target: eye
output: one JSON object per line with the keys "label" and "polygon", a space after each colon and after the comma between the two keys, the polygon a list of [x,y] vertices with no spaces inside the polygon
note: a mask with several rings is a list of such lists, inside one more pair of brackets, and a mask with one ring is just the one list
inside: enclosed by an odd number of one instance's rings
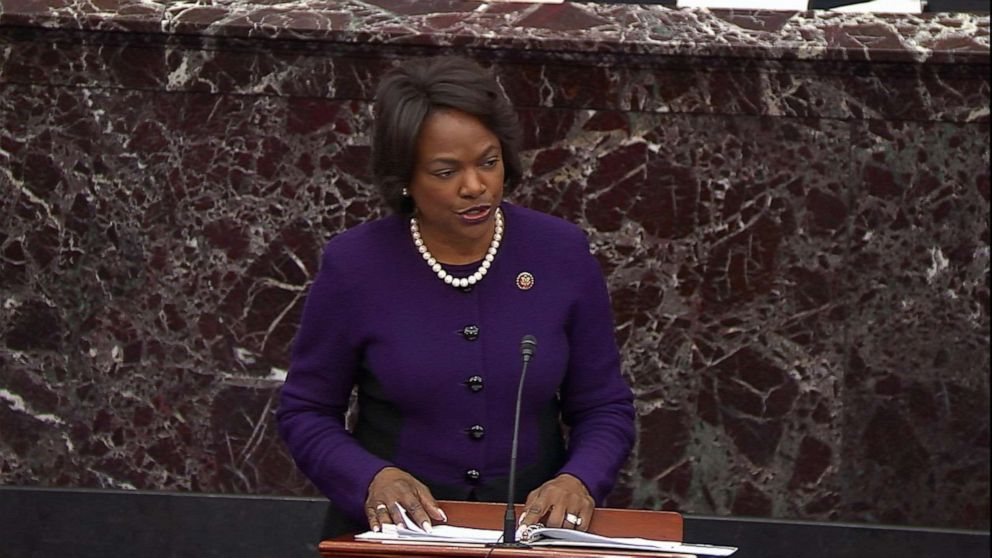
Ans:
{"label": "eye", "polygon": [[432,173],[434,176],[443,179],[449,178],[454,175],[455,171],[451,169],[444,169],[442,170],[436,171]]}
{"label": "eye", "polygon": [[499,158],[495,157],[485,160],[482,166],[485,168],[492,168],[496,166],[499,162]]}

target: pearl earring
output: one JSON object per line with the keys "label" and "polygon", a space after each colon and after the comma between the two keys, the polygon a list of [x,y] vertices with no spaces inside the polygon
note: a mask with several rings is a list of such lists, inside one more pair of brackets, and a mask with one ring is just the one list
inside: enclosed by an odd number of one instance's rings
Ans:
{"label": "pearl earring", "polygon": [[410,197],[409,192],[407,188],[403,188],[401,194],[404,198]]}

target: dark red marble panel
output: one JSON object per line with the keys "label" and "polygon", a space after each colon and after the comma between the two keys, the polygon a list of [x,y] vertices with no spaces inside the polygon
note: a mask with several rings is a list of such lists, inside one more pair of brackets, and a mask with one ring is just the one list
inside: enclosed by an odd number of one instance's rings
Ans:
{"label": "dark red marble panel", "polygon": [[4,86],[3,115],[19,123],[4,129],[4,147],[11,155],[12,192],[0,201],[0,212],[14,217],[2,233],[5,310],[0,332],[5,340],[3,389],[6,420],[27,422],[4,430],[4,475],[13,482],[218,491],[269,492],[299,491],[304,484],[278,442],[271,420],[274,392],[284,374],[305,288],[315,269],[318,252],[329,233],[357,223],[370,212],[363,170],[336,163],[337,159],[366,154],[348,147],[355,129],[365,129],[365,115],[348,104],[291,101],[282,98],[60,89],[55,97],[39,87]]}
{"label": "dark red marble panel", "polygon": [[[988,81],[974,80],[974,74],[988,71],[987,59],[982,66],[764,60],[662,56],[645,57],[552,52],[538,55],[529,51],[484,51],[472,53],[483,63],[497,68],[506,91],[517,106],[682,113],[741,114],[810,118],[899,119],[971,122],[988,120],[989,112],[975,109],[989,103]],[[201,37],[55,31],[41,33],[13,28],[0,37],[10,48],[0,69],[0,80],[13,83],[235,94],[318,97],[344,100],[365,99],[373,96],[376,76],[408,56],[465,53],[464,49],[430,46],[420,49],[382,45],[373,56],[364,46],[293,41],[258,41]]]}
{"label": "dark red marble panel", "polygon": [[[572,134],[536,151],[525,203],[579,222],[592,232],[592,241],[608,273],[625,364],[638,394],[642,435],[623,486],[610,502],[712,513],[752,513],[757,508],[737,500],[774,502],[776,515],[830,517],[834,507],[809,512],[805,508],[839,492],[838,465],[841,441],[835,370],[843,364],[845,311],[836,294],[843,288],[842,260],[849,200],[845,185],[837,176],[848,166],[847,125],[838,122],[713,116],[654,116],[625,113],[593,113],[571,121]],[[808,162],[802,177],[795,174],[795,160]],[[789,473],[798,461],[804,465],[795,481]],[[527,122],[539,120],[526,112]]]}
{"label": "dark red marble panel", "polygon": [[989,44],[989,17],[973,14],[848,14],[824,12],[776,12],[693,9],[676,10],[656,5],[617,5],[589,3],[507,5],[443,0],[382,0],[377,2],[302,0],[283,2],[231,2],[188,5],[156,0],[107,0],[98,4],[87,1],[47,2],[4,0],[0,3],[0,24],[45,26],[79,29],[278,39],[282,38],[362,44],[373,43],[413,46],[429,44],[471,48],[660,55],[778,59],[811,59],[957,63],[986,61]]}
{"label": "dark red marble panel", "polygon": [[854,129],[854,159],[859,191],[852,213],[851,281],[845,296],[851,300],[849,363],[844,378],[844,437],[852,442],[845,444],[843,460],[847,485],[842,505],[848,515],[874,521],[905,523],[911,516],[929,524],[988,525],[990,511],[984,501],[988,493],[989,425],[989,159],[988,126],[963,126],[940,123],[916,124],[890,122],[861,124]]}

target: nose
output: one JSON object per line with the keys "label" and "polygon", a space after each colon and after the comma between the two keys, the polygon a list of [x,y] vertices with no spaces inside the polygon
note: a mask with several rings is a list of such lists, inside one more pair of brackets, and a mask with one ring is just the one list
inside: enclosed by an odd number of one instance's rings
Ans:
{"label": "nose", "polygon": [[483,194],[487,188],[482,179],[477,169],[471,169],[464,174],[464,179],[461,184],[459,193],[462,197],[469,198],[476,198]]}

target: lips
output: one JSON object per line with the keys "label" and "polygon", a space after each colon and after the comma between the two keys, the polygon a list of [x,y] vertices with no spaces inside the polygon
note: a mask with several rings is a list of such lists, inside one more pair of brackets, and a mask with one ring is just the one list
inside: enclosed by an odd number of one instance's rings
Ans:
{"label": "lips", "polygon": [[482,204],[456,212],[462,221],[470,223],[476,223],[485,222],[491,214],[492,210],[492,206],[487,204]]}

